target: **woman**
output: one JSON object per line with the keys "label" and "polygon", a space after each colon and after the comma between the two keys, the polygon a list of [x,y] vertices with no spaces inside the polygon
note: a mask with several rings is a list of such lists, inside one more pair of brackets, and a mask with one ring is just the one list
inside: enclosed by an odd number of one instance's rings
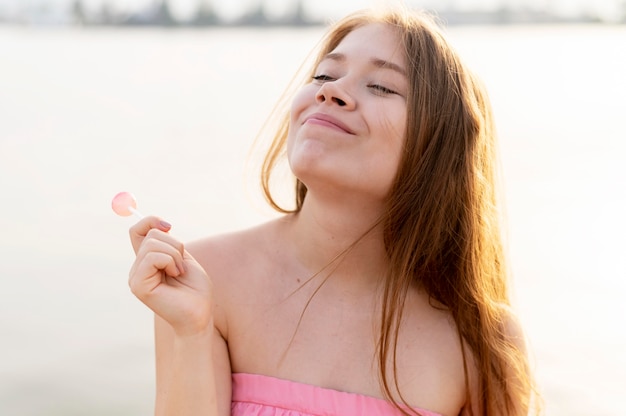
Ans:
{"label": "woman", "polygon": [[[422,15],[406,12],[356,13],[340,21],[329,31],[307,82],[298,91],[276,134],[263,168],[263,184],[270,203],[286,215],[252,229],[183,245],[168,234],[170,225],[153,216],[131,227],[131,241],[138,256],[129,274],[132,292],[156,313],[157,415],[348,415],[352,414],[487,415],[526,415],[532,386],[521,331],[510,311],[494,188],[494,138],[489,106],[484,91],[444,39],[439,29]],[[282,209],[272,198],[269,185],[272,170],[285,151],[296,181],[295,209]]]}

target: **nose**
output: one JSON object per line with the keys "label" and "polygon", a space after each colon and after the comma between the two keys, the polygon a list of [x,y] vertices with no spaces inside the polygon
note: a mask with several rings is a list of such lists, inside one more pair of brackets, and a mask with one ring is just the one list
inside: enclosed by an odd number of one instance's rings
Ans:
{"label": "nose", "polygon": [[316,96],[317,103],[335,104],[346,109],[352,109],[355,105],[355,101],[353,97],[335,81],[330,81],[322,84],[318,90]]}

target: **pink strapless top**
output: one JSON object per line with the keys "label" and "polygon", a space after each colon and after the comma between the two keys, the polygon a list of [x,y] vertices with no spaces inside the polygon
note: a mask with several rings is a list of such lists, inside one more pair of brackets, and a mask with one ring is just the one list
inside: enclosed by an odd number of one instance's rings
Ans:
{"label": "pink strapless top", "polygon": [[[343,392],[266,376],[242,373],[234,373],[232,377],[232,411],[231,416],[360,416],[364,415],[387,416],[403,416],[401,412],[386,400],[358,394]],[[436,413],[420,409],[414,409],[420,416],[442,416]]]}

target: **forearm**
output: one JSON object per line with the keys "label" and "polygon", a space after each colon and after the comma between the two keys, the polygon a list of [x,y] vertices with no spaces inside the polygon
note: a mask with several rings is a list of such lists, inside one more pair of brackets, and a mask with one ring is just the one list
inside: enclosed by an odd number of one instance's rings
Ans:
{"label": "forearm", "polygon": [[212,329],[197,335],[181,337],[176,335],[173,339],[172,353],[167,380],[163,380],[157,391],[156,416],[162,416],[195,416],[199,415],[214,416],[218,414],[217,406],[216,381],[213,357],[213,341],[214,333]]}

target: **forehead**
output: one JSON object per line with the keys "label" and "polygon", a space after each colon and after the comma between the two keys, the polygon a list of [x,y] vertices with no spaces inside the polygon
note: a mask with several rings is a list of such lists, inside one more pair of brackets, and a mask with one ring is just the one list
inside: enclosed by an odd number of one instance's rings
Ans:
{"label": "forehead", "polygon": [[404,66],[405,61],[404,52],[401,43],[401,38],[398,29],[387,24],[381,23],[371,23],[356,28],[346,35],[331,53],[339,53],[348,56],[371,58],[373,57],[395,63],[400,66]]}

